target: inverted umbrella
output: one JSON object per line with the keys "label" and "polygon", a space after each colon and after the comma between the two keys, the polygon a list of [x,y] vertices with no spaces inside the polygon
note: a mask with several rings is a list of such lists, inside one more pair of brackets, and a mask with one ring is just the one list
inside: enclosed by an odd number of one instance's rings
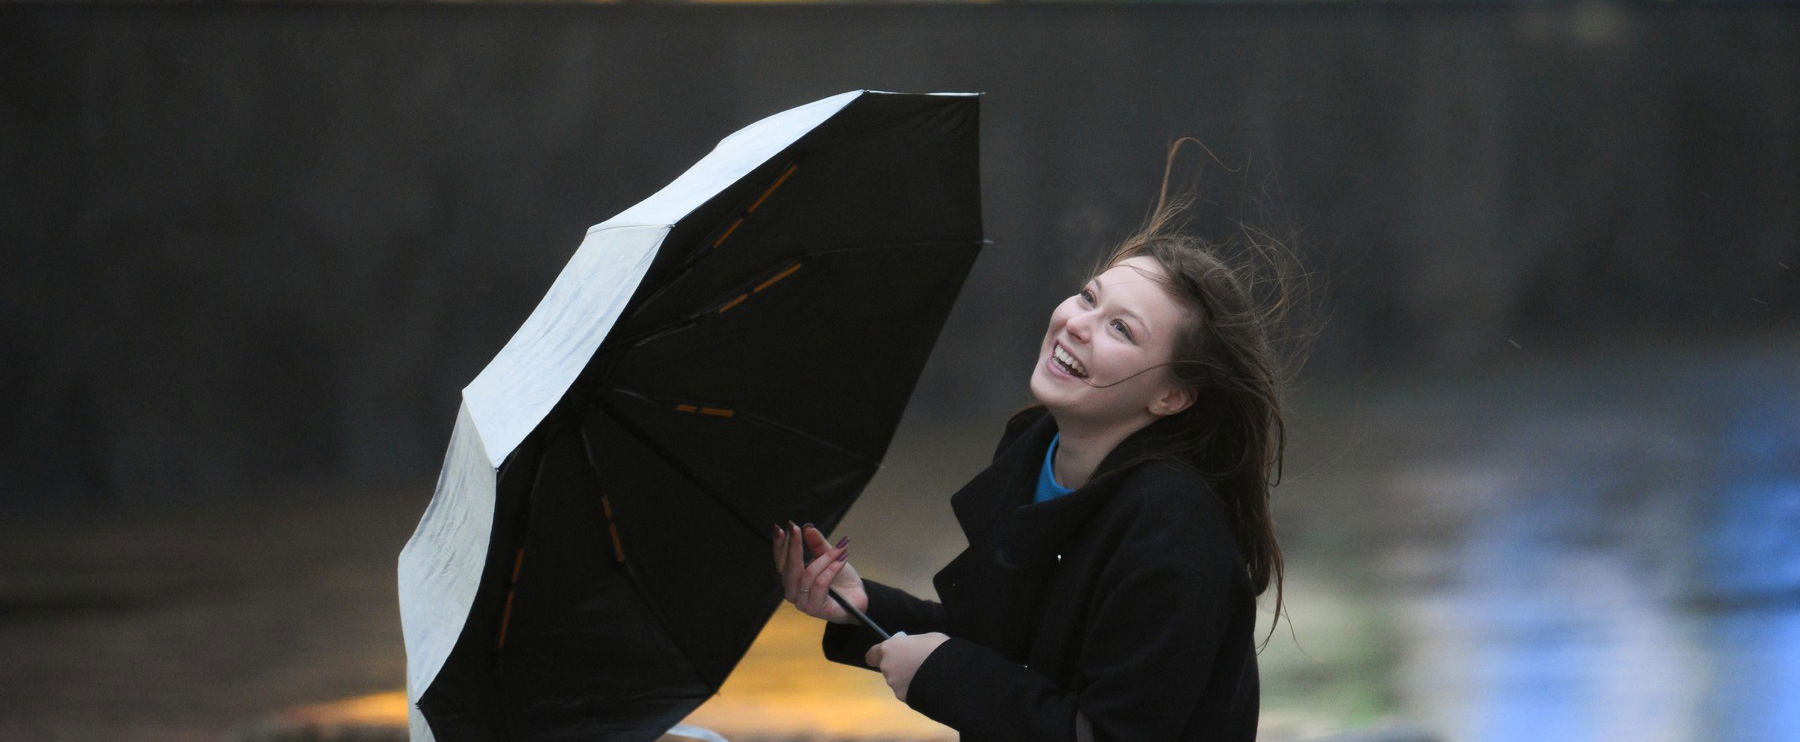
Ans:
{"label": "inverted umbrella", "polygon": [[771,523],[808,520],[830,531],[875,472],[935,338],[981,243],[975,95],[841,94],[772,116],[733,134],[693,167],[653,196],[593,228],[526,323],[466,389],[433,500],[400,557],[399,582],[414,740],[654,740],[717,691],[782,598],[769,558]]}

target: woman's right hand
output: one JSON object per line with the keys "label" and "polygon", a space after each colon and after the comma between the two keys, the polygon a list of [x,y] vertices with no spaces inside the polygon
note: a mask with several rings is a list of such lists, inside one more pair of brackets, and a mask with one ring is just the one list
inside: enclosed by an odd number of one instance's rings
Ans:
{"label": "woman's right hand", "polygon": [[[803,613],[835,623],[846,624],[854,623],[855,619],[831,598],[828,591],[832,589],[859,610],[867,611],[868,598],[861,579],[847,560],[848,537],[842,539],[835,546],[828,543],[824,535],[813,525],[797,526],[790,522],[786,528],[774,526],[774,562],[781,576],[785,599]],[[815,556],[810,563],[805,560],[806,550]]]}

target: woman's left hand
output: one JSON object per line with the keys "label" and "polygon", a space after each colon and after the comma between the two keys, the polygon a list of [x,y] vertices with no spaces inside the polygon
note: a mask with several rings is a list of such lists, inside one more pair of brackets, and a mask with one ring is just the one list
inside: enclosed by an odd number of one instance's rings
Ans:
{"label": "woman's left hand", "polygon": [[945,634],[933,632],[914,636],[899,634],[870,648],[865,656],[867,664],[879,670],[899,701],[905,701],[909,687],[917,670],[931,653],[949,639]]}

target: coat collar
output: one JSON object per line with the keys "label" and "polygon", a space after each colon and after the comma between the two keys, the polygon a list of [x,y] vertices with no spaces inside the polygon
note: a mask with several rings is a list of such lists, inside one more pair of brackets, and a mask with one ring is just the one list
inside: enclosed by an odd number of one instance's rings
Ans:
{"label": "coat collar", "polygon": [[1041,408],[1033,408],[1015,417],[993,463],[951,498],[953,511],[971,545],[990,538],[998,543],[997,556],[1004,567],[1023,567],[1052,557],[1061,544],[1116,492],[1135,462],[1152,451],[1156,442],[1172,431],[1166,417],[1128,436],[1104,458],[1086,484],[1072,493],[1041,503],[1032,503],[1032,493],[1047,447],[1057,430],[1054,418]]}

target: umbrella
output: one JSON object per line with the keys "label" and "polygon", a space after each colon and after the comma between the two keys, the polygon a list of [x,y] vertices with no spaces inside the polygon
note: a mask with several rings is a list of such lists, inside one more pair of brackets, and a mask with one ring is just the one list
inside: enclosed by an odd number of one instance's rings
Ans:
{"label": "umbrella", "polygon": [[795,520],[832,528],[876,470],[932,345],[981,244],[975,95],[853,91],[777,114],[733,134],[667,187],[591,230],[521,329],[465,390],[433,500],[399,558],[399,585],[414,740],[652,740],[716,692],[780,601],[782,592],[768,560],[770,524]]}

